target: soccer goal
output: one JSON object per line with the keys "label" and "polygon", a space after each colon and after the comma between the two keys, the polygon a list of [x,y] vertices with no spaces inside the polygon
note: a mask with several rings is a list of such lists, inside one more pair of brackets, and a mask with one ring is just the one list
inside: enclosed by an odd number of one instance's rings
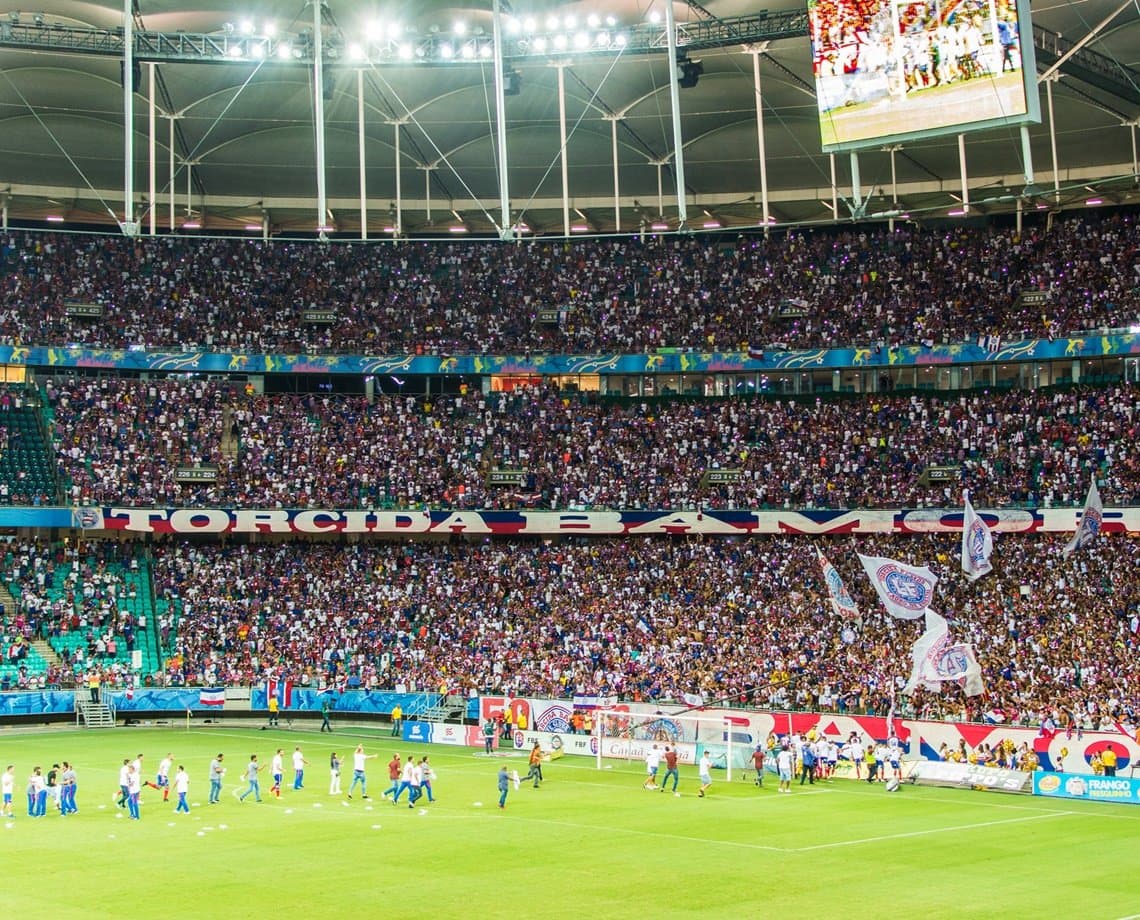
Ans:
{"label": "soccer goal", "polygon": [[597,769],[602,769],[604,759],[643,761],[655,744],[660,748],[666,744],[676,749],[680,763],[695,765],[703,753],[708,751],[714,767],[726,769],[726,778],[731,782],[734,770],[738,772],[747,767],[751,757],[752,747],[748,739],[739,737],[730,721],[722,716],[688,712],[683,714],[655,713],[633,713],[621,710],[604,709],[594,712]]}

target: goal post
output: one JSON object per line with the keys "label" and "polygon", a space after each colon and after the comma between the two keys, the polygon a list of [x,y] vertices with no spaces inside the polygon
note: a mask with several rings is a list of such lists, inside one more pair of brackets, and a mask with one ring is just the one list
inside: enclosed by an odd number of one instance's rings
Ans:
{"label": "goal post", "polygon": [[709,753],[714,767],[725,769],[728,782],[747,765],[751,756],[751,747],[747,742],[734,738],[734,725],[731,720],[721,715],[688,712],[675,714],[664,712],[645,713],[614,709],[602,709],[594,712],[596,751],[596,768],[603,769],[603,760],[643,761],[653,746],[666,744],[675,748],[681,764],[696,765],[704,752]]}

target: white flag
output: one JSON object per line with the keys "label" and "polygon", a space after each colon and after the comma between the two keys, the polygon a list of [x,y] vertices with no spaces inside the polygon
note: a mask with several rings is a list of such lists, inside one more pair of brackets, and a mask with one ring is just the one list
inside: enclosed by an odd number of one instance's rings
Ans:
{"label": "white flag", "polygon": [[912,694],[917,687],[936,690],[940,688],[940,681],[929,679],[929,675],[936,674],[936,666],[927,663],[936,661],[948,642],[948,626],[945,619],[933,611],[926,609],[925,614],[926,630],[912,646],[912,668],[910,677],[903,692],[908,695]]}
{"label": "white flag", "polygon": [[1087,547],[1096,537],[1101,529],[1103,517],[1103,508],[1097,487],[1094,474],[1092,480],[1080,521],[1074,536],[1061,552],[1066,559],[1073,551]]}
{"label": "white flag", "polygon": [[993,570],[990,561],[993,550],[993,540],[988,525],[975,513],[967,492],[963,494],[964,508],[961,553],[961,562],[963,571],[970,583]]}
{"label": "white flag", "polygon": [[838,572],[817,547],[817,553],[824,580],[828,590],[832,607],[835,614],[846,620],[859,620],[859,614],[858,607],[847,590]]}
{"label": "white flag", "polygon": [[971,645],[966,643],[950,644],[946,620],[932,611],[926,610],[926,630],[912,648],[912,673],[903,693],[911,694],[917,686],[935,690],[941,689],[941,683],[952,682],[960,684],[967,696],[981,695],[984,691],[980,667]]}
{"label": "white flag", "polygon": [[915,567],[881,557],[867,557],[859,553],[858,557],[888,613],[895,618],[912,620],[922,616],[932,601],[938,579],[926,566]]}

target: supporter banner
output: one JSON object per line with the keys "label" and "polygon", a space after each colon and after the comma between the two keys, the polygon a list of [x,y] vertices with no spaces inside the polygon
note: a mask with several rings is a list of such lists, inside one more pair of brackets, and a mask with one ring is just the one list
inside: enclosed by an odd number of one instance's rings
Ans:
{"label": "supporter banner", "polygon": [[910,774],[911,778],[920,783],[974,787],[981,787],[995,791],[1012,792],[1022,792],[1027,790],[1032,774],[1022,771],[991,767],[975,764],[937,761],[924,761],[916,763]]}
{"label": "supporter banner", "polygon": [[[566,755],[597,757],[599,740],[596,736],[543,732],[513,732],[512,740],[515,751],[530,751],[537,742],[543,751],[548,753],[559,752]],[[600,741],[603,758],[627,759],[639,761],[644,760],[654,744],[662,751],[664,743],[647,740],[635,740],[619,738],[605,738]],[[669,743],[677,751],[679,763],[694,765],[698,758],[700,745],[689,742]]]}
{"label": "supporter banner", "polygon": [[[401,693],[381,691],[348,690],[341,692],[298,688],[294,686],[291,693],[291,700],[288,706],[281,706],[282,711],[298,711],[319,712],[324,702],[328,702],[332,711],[377,714],[390,714],[396,704],[400,705],[405,716],[417,716],[429,708],[437,706],[440,698],[436,693]],[[267,710],[266,687],[263,683],[251,689],[250,708],[254,710]]]}
{"label": "supporter banner", "polygon": [[[333,533],[530,535],[561,534],[589,535],[722,534],[820,534],[960,532],[963,522],[962,510],[850,510],[761,511],[739,510],[692,512],[642,511],[408,511],[245,509],[161,509],[113,508],[88,509],[93,529],[158,534],[217,534],[238,533],[309,534]],[[1077,526],[1080,508],[980,511],[990,529],[1005,532],[1073,532]],[[1104,510],[1103,532],[1140,532],[1140,507]],[[21,527],[59,526],[28,519]]]}
{"label": "supporter banner", "polygon": [[434,723],[415,721],[405,721],[402,726],[401,737],[403,741],[423,743],[432,743],[434,739],[433,735]]}
{"label": "supporter banner", "polygon": [[[1043,772],[1062,770],[1068,774],[1092,774],[1091,761],[1109,747],[1117,754],[1118,771],[1124,772],[1130,764],[1140,762],[1140,745],[1135,738],[1118,731],[1043,735],[1038,728],[991,724],[927,721],[902,718],[895,715],[895,731],[910,759],[940,760],[940,753],[958,750],[964,743],[967,755],[985,745],[994,748],[1007,741],[1017,748],[1025,745],[1036,754]],[[797,713],[711,708],[694,711],[675,704],[625,703],[612,708],[650,724],[676,714],[701,715],[714,724],[717,717],[730,723],[734,746],[765,744],[770,733],[780,736],[793,732],[806,734],[810,731],[844,742],[853,732],[864,740],[887,741],[889,734],[886,717],[809,712]],[[517,719],[518,712],[526,712],[528,726],[535,725],[535,718],[546,721],[572,713],[574,705],[568,700],[485,696],[480,698],[480,722],[507,707]],[[692,741],[693,723],[678,722],[678,740]],[[482,746],[481,735],[475,732],[470,746]],[[562,738],[573,737],[560,728],[557,732]]]}
{"label": "supporter banner", "polygon": [[805,350],[752,348],[747,351],[695,353],[681,350],[651,354],[561,355],[544,356],[429,356],[277,355],[197,351],[144,351],[91,348],[0,346],[0,363],[42,367],[75,367],[174,372],[319,374],[510,375],[725,373],[770,370],[814,370],[830,368],[942,365],[1058,360],[1140,354],[1140,337],[1131,334],[1091,335],[1051,340],[1032,339],[1007,342],[993,337],[974,342],[881,348],[876,346]]}
{"label": "supporter banner", "polygon": [[0,693],[0,718],[14,716],[31,716],[45,714],[75,713],[75,693],[68,691],[16,691]]}
{"label": "supporter banner", "polygon": [[[171,689],[153,689],[139,688],[131,691],[129,695],[126,690],[101,690],[101,699],[115,708],[120,715],[128,713],[163,712],[184,712],[188,710],[216,715],[224,713],[224,706],[202,703],[202,688]],[[220,691],[223,699],[225,691]]]}
{"label": "supporter banner", "polygon": [[1133,804],[1140,804],[1140,779],[1129,777],[1084,776],[1049,773],[1034,773],[1032,789],[1034,795],[1103,802]]}

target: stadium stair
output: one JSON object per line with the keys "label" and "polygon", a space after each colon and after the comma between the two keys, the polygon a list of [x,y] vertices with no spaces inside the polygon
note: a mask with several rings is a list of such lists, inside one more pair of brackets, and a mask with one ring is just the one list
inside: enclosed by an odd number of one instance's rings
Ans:
{"label": "stadium stair", "polygon": [[63,664],[62,660],[51,646],[50,643],[43,639],[33,639],[30,644],[32,649],[41,656],[49,667],[59,667]]}
{"label": "stadium stair", "polygon": [[105,703],[94,703],[87,701],[83,701],[77,698],[76,707],[86,728],[114,728],[116,723],[112,710]]}

